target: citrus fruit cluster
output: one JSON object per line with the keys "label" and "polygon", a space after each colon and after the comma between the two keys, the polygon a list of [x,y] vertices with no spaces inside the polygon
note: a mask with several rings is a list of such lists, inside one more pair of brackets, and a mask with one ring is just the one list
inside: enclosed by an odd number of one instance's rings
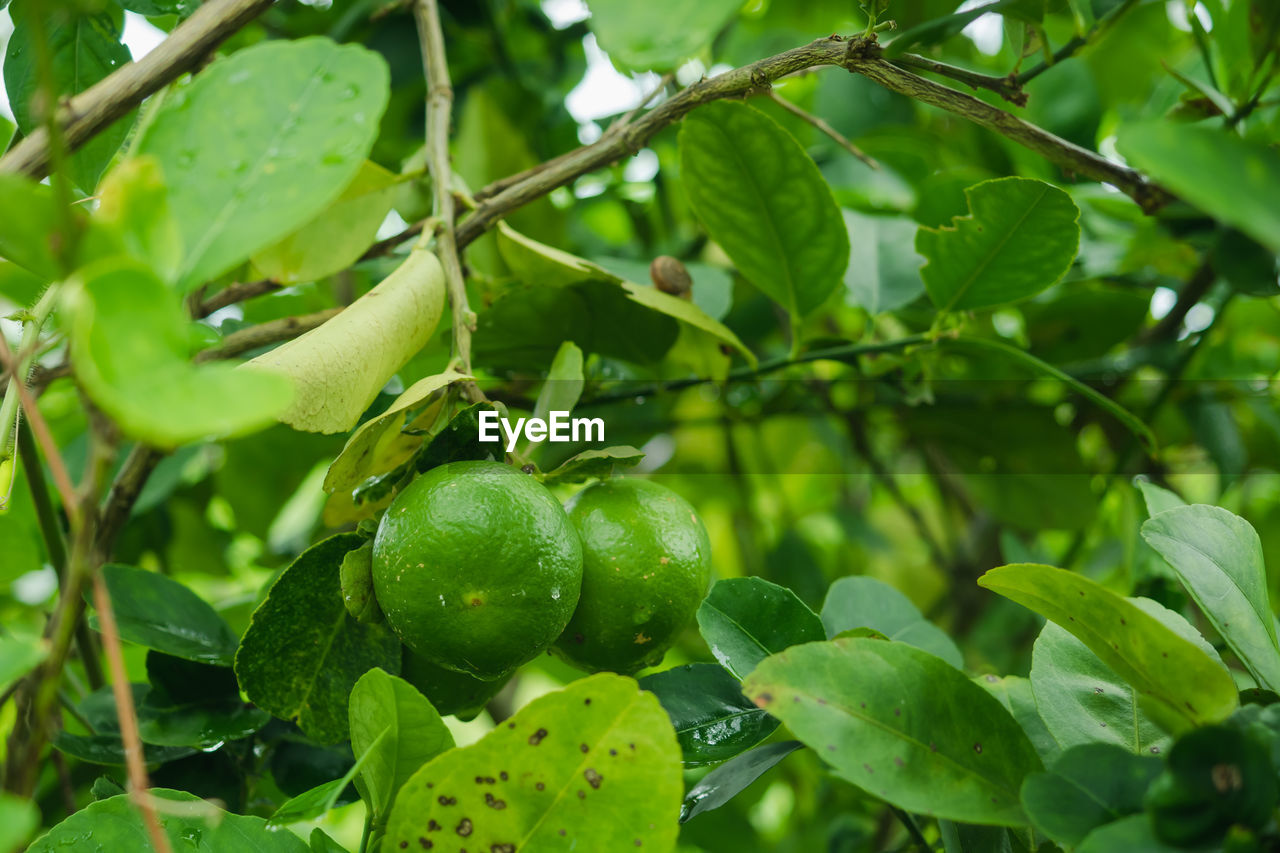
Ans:
{"label": "citrus fruit cluster", "polygon": [[502,463],[469,461],[442,465],[418,477],[388,506],[373,543],[373,590],[388,623],[408,649],[405,676],[436,698],[442,713],[474,713],[515,669],[548,649],[587,671],[610,670],[628,674],[659,662],[704,597],[710,578],[710,548],[707,533],[689,503],[666,487],[638,479],[609,480],[584,488],[564,506],[535,478]]}

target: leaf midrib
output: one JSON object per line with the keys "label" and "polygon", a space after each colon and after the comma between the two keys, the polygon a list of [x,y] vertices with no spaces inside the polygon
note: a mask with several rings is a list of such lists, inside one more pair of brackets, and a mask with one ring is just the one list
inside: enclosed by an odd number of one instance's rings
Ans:
{"label": "leaf midrib", "polygon": [[[1049,189],[1048,185],[1039,186],[1040,196],[1031,203],[1023,213],[986,256],[948,302],[942,311],[950,311],[964,296],[986,269],[1003,250],[1005,246],[1012,238],[1014,233],[1020,229],[1033,212],[1045,198]],[[938,229],[939,233],[944,229]]]}

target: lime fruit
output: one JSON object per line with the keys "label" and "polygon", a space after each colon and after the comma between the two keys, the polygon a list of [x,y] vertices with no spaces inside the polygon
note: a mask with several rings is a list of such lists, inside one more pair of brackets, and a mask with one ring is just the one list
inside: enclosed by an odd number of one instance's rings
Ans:
{"label": "lime fruit", "polygon": [[626,674],[657,664],[692,617],[706,593],[710,579],[710,545],[707,532],[690,504],[674,492],[649,480],[617,479],[594,484],[575,495],[567,505],[569,515],[581,538],[584,558],[581,597],[571,620],[552,650],[571,664],[589,671],[609,670]]}
{"label": "lime fruit", "polygon": [[375,596],[390,626],[410,650],[439,666],[485,680],[500,679],[544,650],[561,633],[577,604],[582,574],[582,553],[578,538],[562,506],[542,484],[513,467],[496,462],[470,461],[445,464],[421,475],[393,500],[383,517],[374,540],[372,570]]}
{"label": "lime fruit", "polygon": [[509,676],[493,680],[481,680],[470,675],[443,668],[406,649],[402,659],[401,676],[426,696],[442,716],[454,715],[460,720],[465,722],[475,718],[509,681]]}

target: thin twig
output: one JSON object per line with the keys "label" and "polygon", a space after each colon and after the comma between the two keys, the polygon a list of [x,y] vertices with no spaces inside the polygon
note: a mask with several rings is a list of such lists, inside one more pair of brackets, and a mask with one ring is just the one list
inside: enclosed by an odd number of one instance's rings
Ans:
{"label": "thin twig", "polygon": [[191,312],[192,319],[202,319],[221,309],[240,302],[281,289],[283,285],[270,279],[262,279],[248,282],[236,282],[231,284],[195,305]]}
{"label": "thin twig", "polygon": [[1138,4],[1141,0],[1123,0],[1123,2],[1101,17],[1086,35],[1074,37],[1052,54],[1050,61],[1043,62],[1015,78],[1020,87],[1039,76],[1062,61],[1073,56],[1083,48],[1100,39],[1121,17]]}
{"label": "thin twig", "polygon": [[999,77],[979,73],[914,54],[905,54],[892,58],[892,63],[900,67],[928,71],[964,84],[974,89],[984,89],[994,92],[1007,101],[1022,108],[1026,105],[1028,97],[1015,74]]}
{"label": "thin twig", "polygon": [[150,786],[132,693],[110,596],[100,572],[93,572],[93,595],[111,675],[113,692],[118,712],[120,731],[130,785],[131,798],[140,811],[157,853],[172,853],[172,849],[151,802],[145,795]]}
{"label": "thin twig", "polygon": [[[446,277],[446,285],[452,310],[454,353],[462,373],[471,374],[471,337],[477,319],[469,307],[455,230],[455,214],[451,166],[448,145],[453,97],[437,0],[419,0],[413,7],[423,56],[424,74],[427,86],[426,133],[427,160],[432,182],[434,216],[441,222],[436,232],[436,249]],[[463,392],[469,399],[478,400],[482,398],[477,386],[471,382],[461,385]],[[419,245],[425,245],[429,236],[425,230],[419,239]]]}
{"label": "thin twig", "polygon": [[823,39],[695,83],[640,116],[619,133],[609,135],[525,173],[526,177],[509,184],[482,202],[457,228],[458,247],[468,245],[510,212],[582,176],[633,154],[657,133],[702,104],[721,99],[743,97],[767,89],[774,80],[802,69],[832,64],[863,75],[890,90],[966,118],[1036,152],[1066,170],[1117,186],[1150,213],[1172,200],[1172,195],[1149,181],[1145,175],[1059,137],[972,96],[919,77],[881,58],[879,46],[872,40],[856,37],[847,41],[837,36]]}
{"label": "thin twig", "polygon": [[21,405],[26,415],[29,424],[45,456],[65,510],[75,525],[78,508],[71,479],[49,428],[27,386],[16,373],[15,357],[6,340],[0,335],[0,363],[5,373],[19,379],[9,387],[17,391]]}
{"label": "thin twig", "polygon": [[226,336],[219,345],[201,351],[194,360],[200,362],[233,358],[241,354],[258,348],[293,339],[320,326],[343,311],[342,306],[310,314],[285,317],[241,329]]}
{"label": "thin twig", "polygon": [[768,92],[768,97],[782,108],[788,112],[809,124],[827,136],[855,157],[873,169],[880,169],[878,163],[823,119],[810,113],[783,97],[771,88]]}
{"label": "thin twig", "polygon": [[[73,152],[95,135],[126,114],[150,95],[201,63],[216,46],[271,5],[273,0],[211,0],[199,8],[143,59],[123,66],[87,90],[67,100],[59,110],[58,120],[66,151]],[[24,174],[34,179],[44,178],[50,167],[50,136],[44,127],[34,131],[0,159],[0,172]]]}

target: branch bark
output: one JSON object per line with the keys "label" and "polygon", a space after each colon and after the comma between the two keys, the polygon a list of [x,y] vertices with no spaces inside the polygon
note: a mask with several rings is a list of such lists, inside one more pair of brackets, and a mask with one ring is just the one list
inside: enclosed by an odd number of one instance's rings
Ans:
{"label": "branch bark", "polygon": [[594,143],[558,157],[526,173],[524,178],[495,191],[488,187],[482,192],[491,193],[457,229],[457,242],[461,248],[478,238],[508,213],[586,174],[635,153],[654,135],[702,104],[725,98],[740,98],[766,91],[776,79],[802,70],[822,66],[837,66],[865,76],[888,89],[968,119],[1038,153],[1068,171],[1114,185],[1151,213],[1174,198],[1140,173],[1072,143],[967,94],[925,79],[882,59],[876,41],[858,36],[845,40],[834,35],[695,83],[631,122],[618,135],[607,134]]}
{"label": "branch bark", "polygon": [[[270,6],[273,0],[210,0],[179,26],[158,46],[142,60],[125,65],[95,85],[68,100],[57,116],[66,153],[74,151],[95,135],[138,105],[147,97],[201,63],[216,46]],[[47,176],[51,163],[50,136],[45,128],[38,128],[0,159],[0,172],[20,173],[37,180]]]}

